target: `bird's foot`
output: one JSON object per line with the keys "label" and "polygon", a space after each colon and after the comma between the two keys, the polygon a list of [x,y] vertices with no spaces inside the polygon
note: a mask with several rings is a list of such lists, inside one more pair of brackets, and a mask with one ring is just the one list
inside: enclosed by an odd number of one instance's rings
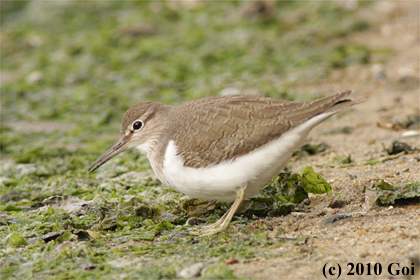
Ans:
{"label": "bird's foot", "polygon": [[201,236],[207,236],[214,235],[226,229],[229,225],[232,219],[238,208],[244,199],[245,189],[245,187],[240,187],[237,191],[237,196],[234,202],[228,211],[217,221],[213,224],[206,226],[202,226],[197,229],[190,232],[191,234]]}
{"label": "bird's foot", "polygon": [[201,226],[194,230],[193,230],[189,232],[193,235],[202,236],[209,236],[214,235],[220,232],[221,232],[227,228],[230,222],[231,221],[226,221],[227,212],[225,215],[216,222],[210,225],[205,226]]}

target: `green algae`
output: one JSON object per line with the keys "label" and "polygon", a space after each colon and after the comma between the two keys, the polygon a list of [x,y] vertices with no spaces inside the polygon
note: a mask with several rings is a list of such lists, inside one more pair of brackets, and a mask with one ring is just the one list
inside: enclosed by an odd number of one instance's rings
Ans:
{"label": "green algae", "polygon": [[29,244],[26,239],[18,234],[19,233],[14,232],[7,236],[6,237],[6,244],[8,244],[14,247],[17,247],[27,245]]}
{"label": "green algae", "polygon": [[236,279],[236,278],[233,273],[233,272],[225,262],[221,262],[214,264],[207,267],[202,271],[202,275],[201,275],[203,279]]}
{"label": "green algae", "polygon": [[302,171],[300,179],[303,185],[304,190],[308,193],[321,194],[327,193],[328,197],[332,195],[332,191],[331,186],[329,183],[318,174],[314,172],[312,167],[310,166],[306,166]]}
{"label": "green algae", "polygon": [[420,199],[420,182],[412,182],[397,186],[389,184],[383,180],[378,181],[380,182],[373,183],[370,189],[376,192],[376,202],[381,205],[403,204],[408,203],[419,203]]}
{"label": "green algae", "polygon": [[259,216],[280,216],[288,214],[293,211],[303,211],[307,208],[300,204],[304,199],[308,198],[308,193],[321,194],[326,194],[331,196],[332,192],[331,187],[321,176],[313,171],[312,167],[307,166],[303,169],[301,174],[295,173],[281,173],[269,183],[260,190],[260,195],[255,197],[250,198],[250,200],[245,202],[240,211],[240,213],[250,217],[254,215]]}
{"label": "green algae", "polygon": [[8,205],[1,207],[0,210],[3,211],[22,211],[26,208],[17,207],[13,205]]}

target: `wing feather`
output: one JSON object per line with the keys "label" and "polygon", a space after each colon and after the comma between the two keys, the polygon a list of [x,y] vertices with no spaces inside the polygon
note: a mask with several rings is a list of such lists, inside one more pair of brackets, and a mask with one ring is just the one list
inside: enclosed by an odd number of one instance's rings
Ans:
{"label": "wing feather", "polygon": [[290,129],[323,112],[333,110],[334,105],[338,105],[337,111],[351,106],[354,102],[350,100],[342,100],[352,91],[346,91],[314,101],[300,103],[255,96],[232,96],[204,98],[186,103],[176,108],[172,117],[174,124],[171,138],[176,142],[179,148],[178,152],[184,159],[184,166],[199,168],[234,159],[251,151],[277,138]]}

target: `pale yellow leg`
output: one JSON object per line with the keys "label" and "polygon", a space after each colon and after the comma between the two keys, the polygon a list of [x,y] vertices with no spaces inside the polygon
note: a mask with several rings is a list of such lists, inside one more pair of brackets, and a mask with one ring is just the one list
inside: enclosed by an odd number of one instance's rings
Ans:
{"label": "pale yellow leg", "polygon": [[217,221],[215,223],[208,226],[204,226],[195,231],[190,232],[195,235],[206,236],[213,235],[218,233],[226,229],[230,223],[233,217],[243,200],[244,200],[245,190],[246,187],[239,187],[237,191],[236,192],[236,198],[234,202],[227,212]]}

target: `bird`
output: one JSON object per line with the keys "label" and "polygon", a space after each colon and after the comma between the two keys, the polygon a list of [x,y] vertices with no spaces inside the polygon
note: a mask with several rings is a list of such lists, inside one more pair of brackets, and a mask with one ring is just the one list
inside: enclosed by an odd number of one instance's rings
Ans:
{"label": "bird", "polygon": [[163,184],[177,191],[196,198],[212,200],[234,201],[228,211],[214,224],[202,226],[190,233],[203,236],[213,235],[223,231],[227,228],[243,200],[258,194],[260,189],[282,171],[295,150],[299,147],[313,128],[333,115],[360,102],[349,98],[353,90],[347,90],[316,100],[305,102],[296,102],[251,95],[212,96],[190,101],[178,106],[174,106],[148,101],[139,102],[126,111],[122,120],[119,140],[92,164],[88,171],[92,172],[112,158],[126,150],[135,149],[147,157],[155,174]]}

